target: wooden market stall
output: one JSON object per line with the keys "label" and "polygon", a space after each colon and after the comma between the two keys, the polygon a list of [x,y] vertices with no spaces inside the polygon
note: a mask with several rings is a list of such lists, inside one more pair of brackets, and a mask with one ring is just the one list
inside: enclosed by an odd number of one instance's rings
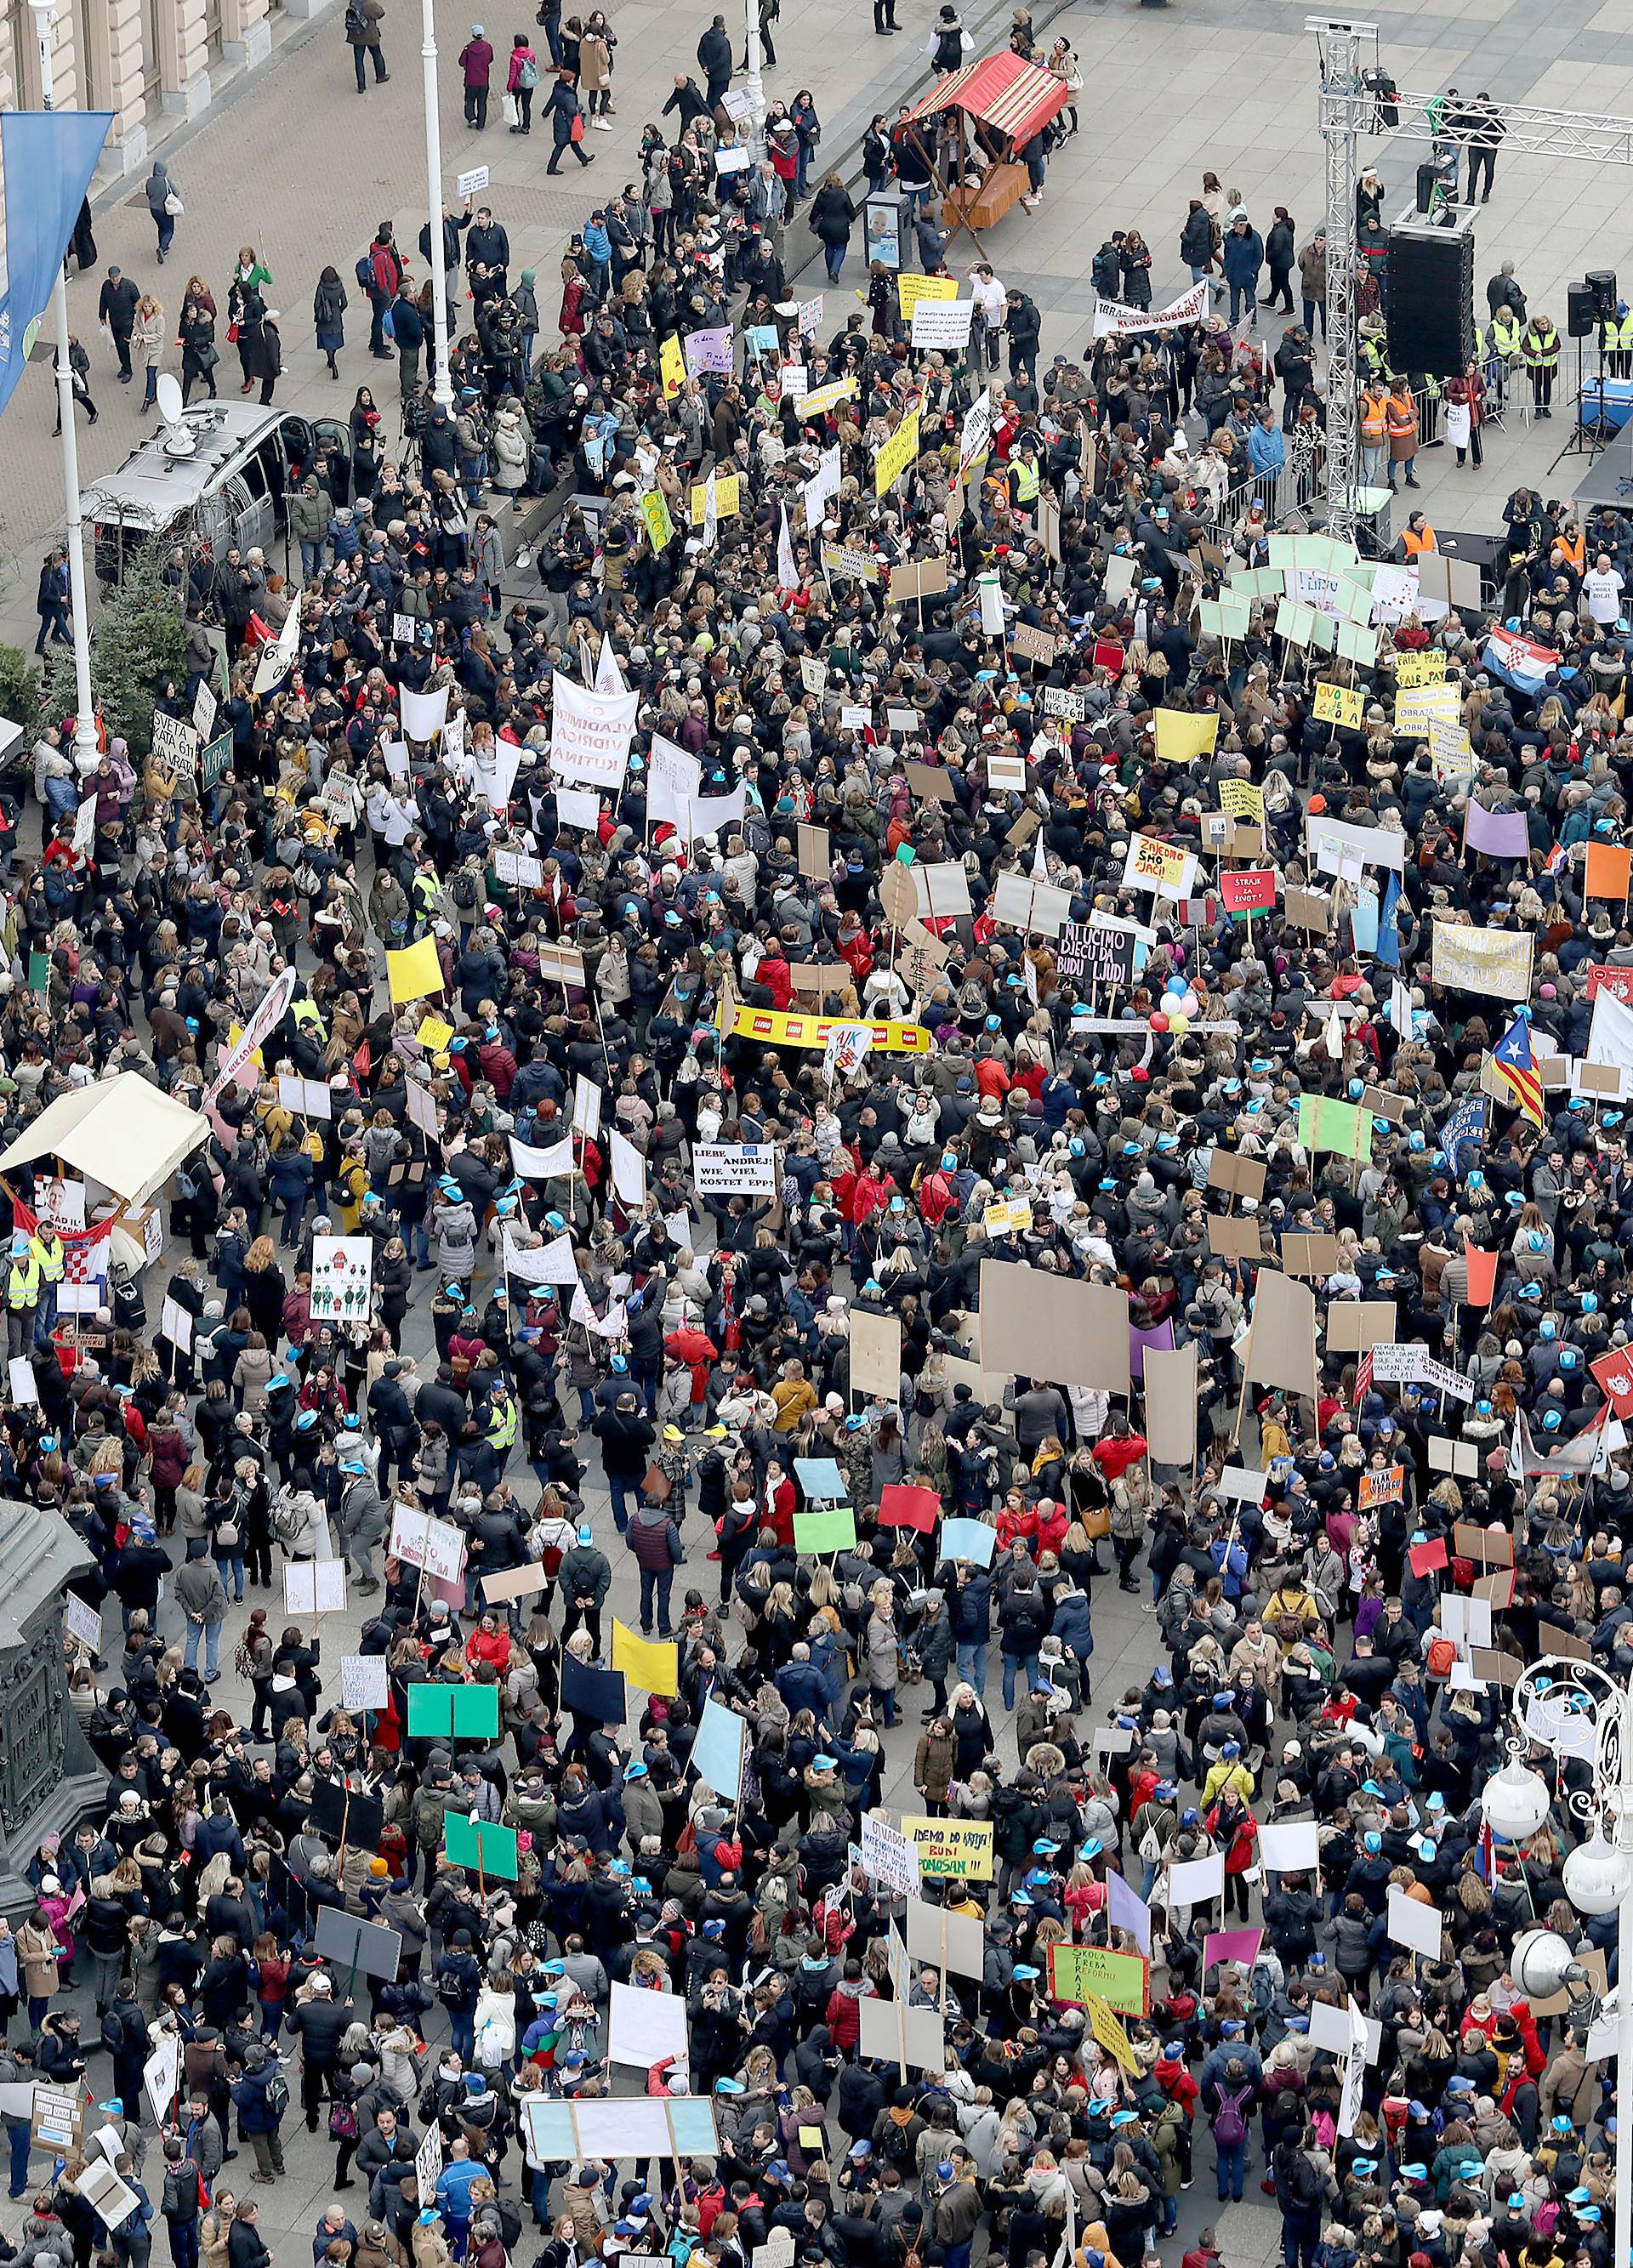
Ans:
{"label": "wooden market stall", "polygon": [[950,230],[962,226],[973,232],[997,222],[1028,189],[1028,170],[1018,156],[1023,146],[1068,105],[1070,92],[1053,72],[1008,51],[947,74],[912,108],[895,129],[897,138],[906,137],[928,165],[942,202],[943,225]]}

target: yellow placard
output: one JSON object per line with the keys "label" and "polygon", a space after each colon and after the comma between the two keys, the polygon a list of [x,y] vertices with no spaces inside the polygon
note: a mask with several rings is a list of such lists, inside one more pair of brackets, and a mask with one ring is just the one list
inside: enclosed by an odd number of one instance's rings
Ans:
{"label": "yellow placard", "polygon": [[1321,683],[1316,687],[1312,712],[1316,719],[1348,728],[1359,728],[1363,723],[1364,710],[1363,696],[1360,690],[1331,683]]}
{"label": "yellow placard", "polygon": [[415,1035],[419,1043],[433,1054],[441,1052],[447,1048],[454,1035],[454,1026],[437,1016],[426,1015]]}
{"label": "yellow placard", "polygon": [[[716,519],[722,520],[736,516],[740,510],[739,475],[734,474],[716,475]],[[691,515],[692,526],[702,526],[706,519],[707,483],[693,484],[691,490]]]}
{"label": "yellow placard", "polygon": [[810,390],[798,405],[799,415],[803,420],[824,413],[858,393],[857,381],[853,376]]}
{"label": "yellow placard", "polygon": [[991,1881],[994,1873],[994,1822],[904,1815],[900,1832],[918,1848],[921,1875],[927,1878],[967,1878]]}
{"label": "yellow placard", "polygon": [[665,398],[673,400],[685,384],[686,375],[683,353],[678,336],[671,335],[662,342],[660,359],[661,373]]}
{"label": "yellow placard", "polygon": [[1156,750],[1159,761],[1185,762],[1200,755],[1212,754],[1216,748],[1219,720],[1216,713],[1202,716],[1160,708],[1155,711]]}
{"label": "yellow placard", "polygon": [[646,1639],[614,1618],[609,1661],[613,1668],[623,1672],[634,1684],[649,1693],[669,1698],[678,1693],[678,1649],[675,1641]]}
{"label": "yellow placard", "polygon": [[1097,2040],[1126,2072],[1132,2073],[1138,2069],[1137,2062],[1125,2028],[1119,2020],[1101,1999],[1091,1993],[1084,1993],[1079,2004],[1084,2008],[1089,2026]]}
{"label": "yellow placard", "polygon": [[[715,1022],[723,1036],[740,1036],[770,1044],[824,1049],[831,1032],[853,1027],[857,1020],[764,1010],[732,1001],[721,1005]],[[932,1036],[922,1026],[891,1020],[866,1023],[875,1051],[927,1056],[935,1050]]]}
{"label": "yellow placard", "polygon": [[1445,652],[1435,648],[1415,652],[1400,652],[1396,656],[1395,671],[1397,687],[1403,688],[1414,688],[1444,683],[1446,678],[1447,658]]}
{"label": "yellow placard", "polygon": [[387,952],[386,956],[391,1001],[395,1005],[408,1005],[444,990],[444,981],[434,937],[426,936],[405,949]]}
{"label": "yellow placard", "polygon": [[880,447],[876,463],[876,493],[884,495],[916,460],[920,447],[920,415],[916,409],[904,416],[895,431]]}
{"label": "yellow placard", "polygon": [[654,552],[663,550],[672,539],[675,532],[673,519],[666,499],[660,490],[654,489],[647,492],[640,499],[640,508],[649,541]]}
{"label": "yellow placard", "polygon": [[[235,1047],[242,1035],[242,1027],[234,1020],[229,1024],[228,1041],[229,1049]],[[248,1058],[258,1069],[264,1069],[262,1055],[259,1048],[252,1050]]]}
{"label": "yellow placard", "polygon": [[1252,783],[1238,779],[1225,779],[1217,784],[1221,810],[1238,821],[1264,828],[1266,816],[1263,789]]}
{"label": "yellow placard", "polygon": [[1393,730],[1397,735],[1426,735],[1430,722],[1436,720],[1452,725],[1459,725],[1461,703],[1459,687],[1445,682],[1437,686],[1427,686],[1398,695],[1394,706]]}
{"label": "yellow placard", "polygon": [[958,285],[956,278],[904,272],[898,275],[898,283],[899,311],[904,320],[910,324],[913,309],[920,301],[951,301],[957,297]]}

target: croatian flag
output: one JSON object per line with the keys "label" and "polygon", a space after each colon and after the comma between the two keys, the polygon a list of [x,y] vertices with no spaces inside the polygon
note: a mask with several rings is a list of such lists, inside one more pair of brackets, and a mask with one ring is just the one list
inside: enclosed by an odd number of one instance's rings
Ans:
{"label": "croatian flag", "polygon": [[1541,689],[1549,673],[1558,668],[1561,657],[1555,651],[1531,642],[1507,630],[1494,630],[1489,633],[1482,663],[1515,690],[1533,695]]}

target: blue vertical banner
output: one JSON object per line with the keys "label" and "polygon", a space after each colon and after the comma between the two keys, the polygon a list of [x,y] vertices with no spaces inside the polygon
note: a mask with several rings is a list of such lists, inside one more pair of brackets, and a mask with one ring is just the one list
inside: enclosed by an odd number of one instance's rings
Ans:
{"label": "blue vertical banner", "polygon": [[112,121],[111,112],[50,111],[0,113],[0,171],[3,174],[5,208],[6,279],[0,302],[0,413],[8,403],[25,364],[24,333],[48,302]]}

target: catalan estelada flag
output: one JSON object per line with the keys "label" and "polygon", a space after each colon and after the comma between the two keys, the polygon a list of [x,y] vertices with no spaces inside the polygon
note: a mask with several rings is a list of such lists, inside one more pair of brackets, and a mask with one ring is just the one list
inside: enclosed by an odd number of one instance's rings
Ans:
{"label": "catalan estelada flag", "polygon": [[1527,1025],[1524,1018],[1517,1018],[1492,1051],[1492,1064],[1500,1079],[1510,1088],[1523,1115],[1540,1129],[1544,1125],[1541,1083],[1534,1064]]}

